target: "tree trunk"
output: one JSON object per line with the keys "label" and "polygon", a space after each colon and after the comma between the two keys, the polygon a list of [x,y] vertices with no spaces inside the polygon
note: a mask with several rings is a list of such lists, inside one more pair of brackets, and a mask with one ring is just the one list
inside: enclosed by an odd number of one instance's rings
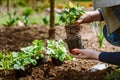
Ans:
{"label": "tree trunk", "polygon": [[0,0],[0,6],[2,6],[2,0]]}
{"label": "tree trunk", "polygon": [[10,0],[7,0],[7,13],[9,13],[10,5]]}
{"label": "tree trunk", "polygon": [[50,39],[54,39],[55,37],[55,33],[54,20],[54,3],[55,1],[54,0],[50,0],[50,24],[49,37]]}

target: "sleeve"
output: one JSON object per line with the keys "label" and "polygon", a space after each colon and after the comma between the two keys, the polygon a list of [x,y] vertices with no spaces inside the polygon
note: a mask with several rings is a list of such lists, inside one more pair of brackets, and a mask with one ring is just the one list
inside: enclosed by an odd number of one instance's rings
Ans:
{"label": "sleeve", "polygon": [[102,62],[104,62],[116,65],[120,65],[120,52],[101,52],[99,56],[99,60]]}
{"label": "sleeve", "polygon": [[104,19],[102,14],[102,10],[100,9],[98,9],[99,12],[101,16],[101,20],[99,21],[103,21]]}

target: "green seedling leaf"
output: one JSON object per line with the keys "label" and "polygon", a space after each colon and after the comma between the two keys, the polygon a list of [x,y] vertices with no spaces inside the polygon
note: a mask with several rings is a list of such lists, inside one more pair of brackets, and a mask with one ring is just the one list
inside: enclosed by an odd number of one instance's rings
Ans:
{"label": "green seedling leaf", "polygon": [[70,8],[74,7],[73,3],[71,2],[69,2],[68,7]]}
{"label": "green seedling leaf", "polygon": [[64,11],[60,13],[59,12],[60,17],[59,20],[66,25],[71,25],[73,23],[85,13],[85,11],[84,11],[82,6],[75,6],[71,3],[73,2],[69,2],[69,5],[67,6],[65,6]]}
{"label": "green seedling leaf", "polygon": [[43,18],[43,21],[45,25],[48,25],[49,23],[49,21],[47,17]]}
{"label": "green seedling leaf", "polygon": [[57,59],[61,61],[64,61],[66,57],[67,53],[67,51],[64,45],[64,42],[61,40],[57,41],[51,40],[47,40],[47,45],[48,43],[47,48],[47,52],[50,56],[51,57],[55,57],[53,58]]}
{"label": "green seedling leaf", "polygon": [[31,7],[27,7],[22,10],[22,14],[25,16],[28,16],[33,13],[33,9]]}
{"label": "green seedling leaf", "polygon": [[63,23],[66,22],[66,18],[62,15],[61,14],[60,19]]}

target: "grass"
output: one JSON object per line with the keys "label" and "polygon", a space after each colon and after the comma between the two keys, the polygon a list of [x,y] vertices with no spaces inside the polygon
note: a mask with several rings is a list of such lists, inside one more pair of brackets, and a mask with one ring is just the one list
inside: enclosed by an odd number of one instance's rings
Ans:
{"label": "grass", "polygon": [[2,14],[0,17],[0,26],[2,26],[8,18],[7,14]]}
{"label": "grass", "polygon": [[43,23],[42,19],[46,16],[41,14],[40,14],[38,15],[33,15],[29,17],[29,24],[43,24]]}
{"label": "grass", "polygon": [[[45,14],[45,12],[41,12],[43,13],[35,13],[29,16],[29,20],[28,25],[38,24],[43,25],[44,23],[43,22],[43,18],[48,17],[49,17],[49,14]],[[0,18],[0,26],[4,26],[2,25],[5,24],[8,19],[8,17],[7,13],[1,13]],[[59,17],[56,13],[55,18],[55,25],[61,24],[61,22],[59,22]],[[23,16],[20,16],[18,13],[17,15],[19,16],[20,20],[21,20]],[[16,23],[13,25],[17,25],[17,21]]]}
{"label": "grass", "polygon": [[[43,24],[43,23],[42,19],[46,16],[42,14],[38,14],[34,15],[35,14],[29,16],[29,24]],[[2,25],[5,24],[8,18],[7,14],[2,14],[4,15],[0,16],[0,26],[4,26]],[[22,17],[22,16],[21,15],[21,17]]]}

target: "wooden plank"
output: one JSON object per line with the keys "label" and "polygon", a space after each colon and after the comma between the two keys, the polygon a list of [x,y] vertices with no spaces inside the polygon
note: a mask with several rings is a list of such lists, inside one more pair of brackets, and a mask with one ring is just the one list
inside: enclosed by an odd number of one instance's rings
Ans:
{"label": "wooden plank", "polygon": [[120,0],[93,0],[94,6],[95,9],[105,7],[109,7],[113,6],[120,5]]}

